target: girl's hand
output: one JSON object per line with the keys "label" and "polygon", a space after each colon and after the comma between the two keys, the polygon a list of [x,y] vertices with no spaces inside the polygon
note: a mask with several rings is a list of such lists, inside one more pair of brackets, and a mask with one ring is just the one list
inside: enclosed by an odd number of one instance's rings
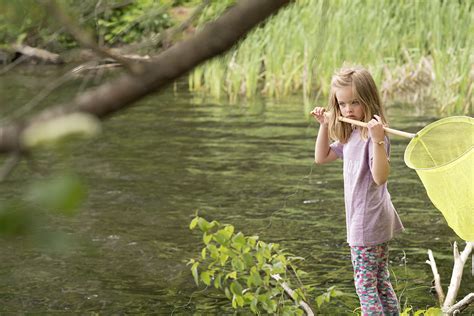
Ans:
{"label": "girl's hand", "polygon": [[367,124],[369,135],[373,142],[377,143],[383,141],[384,141],[385,135],[384,126],[381,119],[379,115],[374,115],[374,118],[370,120]]}
{"label": "girl's hand", "polygon": [[309,113],[321,124],[327,124],[328,122],[326,117],[324,114],[326,111],[326,109],[322,107],[316,107]]}

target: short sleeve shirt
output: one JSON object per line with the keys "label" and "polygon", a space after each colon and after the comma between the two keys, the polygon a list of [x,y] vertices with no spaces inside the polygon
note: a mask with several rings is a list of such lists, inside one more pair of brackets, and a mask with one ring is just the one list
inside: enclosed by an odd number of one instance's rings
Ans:
{"label": "short sleeve shirt", "polygon": [[[386,242],[392,239],[396,233],[404,229],[399,217],[391,201],[390,195],[387,189],[387,183],[380,185],[376,184],[371,173],[373,156],[373,144],[371,140],[363,140],[358,127],[353,131],[347,143],[344,144],[337,141],[331,144],[330,147],[343,162],[344,190],[344,194],[346,213],[347,241],[351,246],[371,246]],[[387,156],[389,156],[390,146],[389,140],[386,136],[385,141]]]}

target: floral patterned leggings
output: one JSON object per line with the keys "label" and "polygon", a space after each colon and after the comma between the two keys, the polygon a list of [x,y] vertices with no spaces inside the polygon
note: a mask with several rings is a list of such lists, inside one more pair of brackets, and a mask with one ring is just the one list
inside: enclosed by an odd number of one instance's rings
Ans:
{"label": "floral patterned leggings", "polygon": [[397,298],[389,279],[388,262],[388,242],[373,246],[351,246],[351,255],[354,273],[355,288],[360,300],[362,315],[399,315],[399,306]]}

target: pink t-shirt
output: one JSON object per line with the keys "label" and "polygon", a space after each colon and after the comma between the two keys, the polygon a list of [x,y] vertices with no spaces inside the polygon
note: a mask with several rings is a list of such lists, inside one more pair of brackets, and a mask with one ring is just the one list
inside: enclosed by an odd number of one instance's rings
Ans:
{"label": "pink t-shirt", "polygon": [[[399,217],[391,201],[390,195],[387,189],[387,183],[379,186],[374,181],[371,172],[373,155],[372,142],[370,139],[364,141],[361,136],[359,129],[357,127],[353,131],[347,143],[334,142],[330,146],[337,156],[343,160],[344,191],[346,214],[347,240],[350,246],[371,246],[386,242],[392,239],[396,233],[404,229]],[[388,157],[390,150],[389,138],[385,137],[386,148]]]}

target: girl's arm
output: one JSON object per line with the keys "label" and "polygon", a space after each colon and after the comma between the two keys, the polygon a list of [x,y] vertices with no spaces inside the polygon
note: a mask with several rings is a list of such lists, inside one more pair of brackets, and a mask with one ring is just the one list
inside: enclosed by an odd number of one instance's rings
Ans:
{"label": "girl's arm", "polygon": [[324,115],[325,109],[320,107],[316,107],[311,113],[320,124],[320,126],[315,146],[315,162],[318,164],[322,164],[330,162],[336,160],[337,156],[335,152],[331,150],[329,145],[328,124],[327,119]]}
{"label": "girl's arm", "polygon": [[390,171],[390,167],[389,162],[386,151],[384,142],[385,136],[384,130],[379,116],[375,115],[375,118],[368,122],[368,126],[369,132],[371,138],[373,151],[372,171],[372,175],[374,182],[378,185],[382,185],[387,181]]}

